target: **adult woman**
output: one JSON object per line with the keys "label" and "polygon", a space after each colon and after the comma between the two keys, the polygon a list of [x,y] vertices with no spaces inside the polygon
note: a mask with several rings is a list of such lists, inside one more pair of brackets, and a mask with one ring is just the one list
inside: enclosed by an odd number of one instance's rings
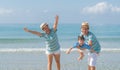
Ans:
{"label": "adult woman", "polygon": [[96,66],[97,57],[100,52],[101,48],[99,43],[96,37],[93,33],[89,31],[89,26],[88,22],[83,22],[81,26],[81,31],[80,36],[83,35],[85,39],[85,43],[89,45],[90,47],[91,45],[92,52],[91,50],[88,54],[88,70],[95,70],[96,69],[95,65]]}
{"label": "adult woman", "polygon": [[26,28],[23,29],[27,32],[29,32],[38,36],[43,37],[45,38],[46,42],[46,52],[48,60],[48,70],[51,70],[52,68],[52,61],[54,56],[56,62],[57,70],[60,70],[60,47],[57,36],[56,32],[57,30],[58,21],[59,17],[57,16],[56,15],[55,21],[53,27],[54,28],[49,28],[48,24],[46,23],[42,23],[40,26],[40,28],[45,32],[43,33],[35,31],[29,30]]}

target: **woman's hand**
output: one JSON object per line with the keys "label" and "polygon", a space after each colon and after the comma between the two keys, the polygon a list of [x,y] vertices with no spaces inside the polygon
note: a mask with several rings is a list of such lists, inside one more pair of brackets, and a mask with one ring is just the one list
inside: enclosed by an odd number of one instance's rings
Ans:
{"label": "woman's hand", "polygon": [[25,33],[26,32],[28,32],[30,31],[26,28],[24,28]]}

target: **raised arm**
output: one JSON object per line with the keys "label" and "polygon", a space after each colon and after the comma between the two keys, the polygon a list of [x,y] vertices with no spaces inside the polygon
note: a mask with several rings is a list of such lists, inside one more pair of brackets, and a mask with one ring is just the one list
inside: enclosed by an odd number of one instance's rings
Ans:
{"label": "raised arm", "polygon": [[56,14],[55,21],[53,27],[54,30],[56,31],[58,23],[59,16],[57,15]]}
{"label": "raised arm", "polygon": [[41,36],[42,34],[40,32],[29,30],[26,28],[24,28],[24,31],[27,32],[34,34],[38,36]]}

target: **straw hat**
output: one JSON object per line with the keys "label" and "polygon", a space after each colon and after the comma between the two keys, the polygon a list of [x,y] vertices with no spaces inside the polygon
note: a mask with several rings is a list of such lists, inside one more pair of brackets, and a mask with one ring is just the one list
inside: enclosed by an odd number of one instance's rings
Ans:
{"label": "straw hat", "polygon": [[40,27],[42,29],[47,25],[49,25],[45,22],[41,24]]}
{"label": "straw hat", "polygon": [[82,22],[81,28],[85,28],[89,29],[89,25],[88,22]]}

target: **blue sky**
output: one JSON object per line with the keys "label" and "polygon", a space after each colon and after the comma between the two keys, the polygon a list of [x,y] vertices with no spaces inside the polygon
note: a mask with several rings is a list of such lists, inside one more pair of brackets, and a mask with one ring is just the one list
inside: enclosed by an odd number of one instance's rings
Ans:
{"label": "blue sky", "polygon": [[73,23],[81,23],[83,21],[87,21],[93,24],[120,24],[120,0],[0,0],[0,24],[5,23],[3,24],[12,23],[19,23],[17,24],[24,23],[35,23],[48,22],[52,23],[56,14],[59,15],[60,19],[59,23],[64,23],[68,24]]}

